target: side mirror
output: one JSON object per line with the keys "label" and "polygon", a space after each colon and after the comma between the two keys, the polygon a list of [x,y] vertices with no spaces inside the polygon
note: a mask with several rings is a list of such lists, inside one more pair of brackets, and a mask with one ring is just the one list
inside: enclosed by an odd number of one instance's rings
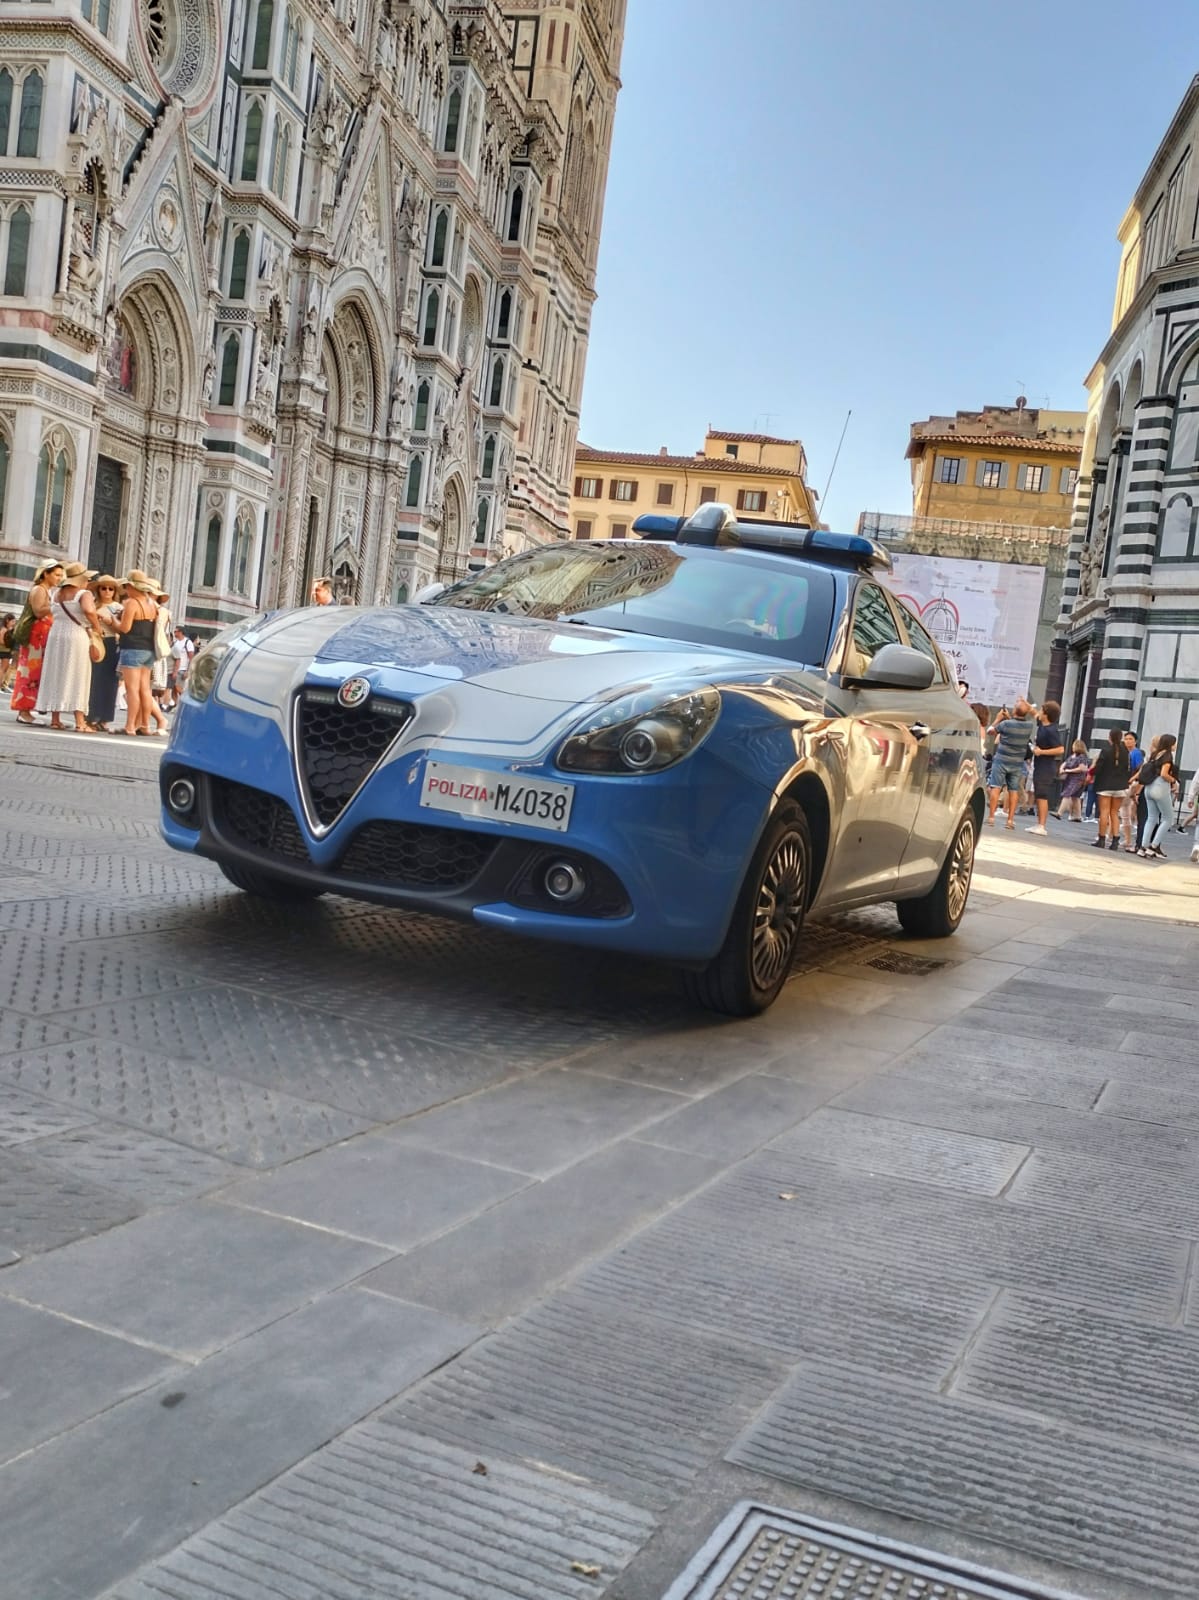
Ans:
{"label": "side mirror", "polygon": [[909,646],[894,643],[883,646],[875,655],[862,676],[846,680],[855,686],[916,690],[926,689],[933,683],[936,673],[935,665],[930,657]]}

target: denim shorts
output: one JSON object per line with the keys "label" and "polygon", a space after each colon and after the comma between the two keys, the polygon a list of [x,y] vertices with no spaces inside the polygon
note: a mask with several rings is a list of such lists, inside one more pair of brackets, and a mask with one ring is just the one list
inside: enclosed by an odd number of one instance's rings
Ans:
{"label": "denim shorts", "polygon": [[990,780],[990,787],[997,789],[1006,789],[1011,792],[1018,792],[1025,776],[1023,763],[1004,764],[997,756],[992,762]]}
{"label": "denim shorts", "polygon": [[151,649],[137,648],[132,648],[120,646],[118,657],[118,665],[119,669],[127,670],[152,667],[154,662],[154,653]]}

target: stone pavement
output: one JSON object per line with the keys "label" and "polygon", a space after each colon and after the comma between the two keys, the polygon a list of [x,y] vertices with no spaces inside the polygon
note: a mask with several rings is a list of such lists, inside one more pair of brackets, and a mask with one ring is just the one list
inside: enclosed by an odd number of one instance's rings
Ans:
{"label": "stone pavement", "polygon": [[171,854],[156,840],[155,745],[4,728],[0,742],[0,1595],[10,1600],[657,1599],[738,1500],[780,1505],[1096,1600],[1196,1593],[1199,1564],[1199,1036],[1194,1029],[1199,873],[1175,834],[1168,866],[1085,849],[1086,829],[986,834],[969,918],[953,941],[907,942],[885,909],[812,931],[796,977],[765,1019],[725,1024],[686,1011],[672,974],[335,901],[284,914],[238,896],[209,865]]}

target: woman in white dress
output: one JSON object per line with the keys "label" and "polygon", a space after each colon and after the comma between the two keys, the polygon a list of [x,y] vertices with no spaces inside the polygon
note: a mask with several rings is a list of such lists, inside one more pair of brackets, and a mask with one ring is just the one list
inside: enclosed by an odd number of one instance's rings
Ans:
{"label": "woman in white dress", "polygon": [[86,716],[91,690],[92,666],[90,651],[90,632],[98,626],[94,601],[86,585],[95,572],[74,561],[66,566],[64,580],[52,596],[52,625],[46,643],[36,711],[51,714],[51,729],[64,731],[61,715],[67,711],[74,716],[75,732],[89,733]]}

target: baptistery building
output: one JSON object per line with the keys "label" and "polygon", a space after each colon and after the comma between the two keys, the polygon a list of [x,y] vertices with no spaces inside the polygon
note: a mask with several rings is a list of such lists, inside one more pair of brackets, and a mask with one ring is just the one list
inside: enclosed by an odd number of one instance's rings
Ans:
{"label": "baptistery building", "polygon": [[568,535],[571,474],[623,30],[623,0],[37,0],[4,7],[0,59],[0,604],[12,609],[37,567],[57,555],[118,572],[136,566],[160,576],[177,612],[202,631],[269,605],[298,603],[317,574],[332,576],[340,597],[366,603],[404,599],[425,582],[459,576],[491,556]]}

